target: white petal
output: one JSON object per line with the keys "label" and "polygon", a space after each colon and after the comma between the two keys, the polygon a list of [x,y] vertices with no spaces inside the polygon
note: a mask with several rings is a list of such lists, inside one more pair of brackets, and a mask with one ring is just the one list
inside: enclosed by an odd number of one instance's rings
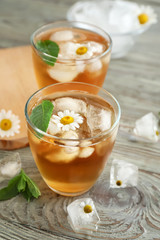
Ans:
{"label": "white petal", "polygon": [[58,112],[58,116],[61,118],[65,117],[64,116],[63,112]]}
{"label": "white petal", "polygon": [[76,130],[76,127],[74,125],[70,125],[70,129],[75,130]]}

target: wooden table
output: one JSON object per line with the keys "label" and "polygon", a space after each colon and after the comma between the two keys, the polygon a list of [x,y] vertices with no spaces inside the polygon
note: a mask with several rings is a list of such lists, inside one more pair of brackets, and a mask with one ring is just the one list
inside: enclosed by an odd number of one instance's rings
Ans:
{"label": "wooden table", "polygon": [[[90,196],[95,197],[95,190],[99,188],[99,183],[109,178],[109,172],[110,164],[113,158],[122,159],[135,164],[139,167],[139,183],[138,190],[142,193],[130,192],[133,199],[135,194],[139,194],[139,201],[136,202],[135,215],[124,210],[121,221],[116,221],[116,217],[112,220],[109,214],[110,212],[108,207],[100,204],[101,194],[98,201],[96,206],[102,220],[101,225],[97,233],[89,235],[75,234],[72,230],[68,223],[64,209],[73,199],[59,196],[49,190],[43,181],[36,167],[29,147],[18,150],[22,160],[23,168],[32,179],[37,183],[43,195],[38,199],[28,203],[20,195],[8,201],[0,202],[0,240],[45,239],[45,240],[56,239],[149,239],[160,239],[160,142],[154,144],[129,141],[129,133],[132,129],[136,119],[151,111],[156,115],[160,110],[160,48],[159,44],[160,40],[160,31],[159,24],[156,24],[138,38],[137,42],[132,51],[123,59],[111,60],[108,74],[103,87],[115,95],[119,101],[122,109],[122,114],[119,132],[115,146],[110,160],[102,177],[93,188],[84,196]],[[29,44],[29,38],[32,32],[39,26],[45,23],[65,18],[68,8],[77,1],[71,0],[13,0],[0,0],[0,47],[2,48]],[[137,3],[152,5],[160,17],[160,4],[159,0],[141,0]],[[1,149],[0,154],[0,159],[7,153]]]}

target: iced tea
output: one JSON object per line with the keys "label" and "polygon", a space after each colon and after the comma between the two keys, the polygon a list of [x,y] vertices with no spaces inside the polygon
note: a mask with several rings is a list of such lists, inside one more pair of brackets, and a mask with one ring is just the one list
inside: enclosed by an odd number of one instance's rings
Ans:
{"label": "iced tea", "polygon": [[[110,59],[111,51],[111,40],[108,34],[104,32],[100,29],[94,26],[88,24],[75,22],[59,22],[51,24],[45,26],[36,31],[32,36],[31,41],[33,49],[33,59],[36,76],[37,81],[39,88],[52,84],[56,83],[75,82],[83,82],[93,84],[98,86],[102,86],[107,72]],[[50,60],[54,59],[52,60],[55,62],[51,65],[49,61],[45,61],[45,57],[47,57],[50,55],[48,49],[45,51],[43,47],[38,48],[38,43],[44,43],[49,40],[57,44],[59,48],[58,56],[56,57],[50,56]]]}
{"label": "iced tea", "polygon": [[[85,92],[80,90],[76,91],[71,89],[71,91],[64,92],[50,91],[50,94],[46,96],[36,97],[36,102],[32,103],[28,108],[28,134],[31,150],[37,166],[44,180],[51,189],[60,194],[71,196],[78,195],[90,189],[100,175],[112,150],[114,144],[118,126],[119,116],[119,107],[114,99],[114,105],[112,102],[112,96],[109,96],[105,99],[95,94]],[[30,125],[29,117],[35,107],[40,105],[45,99],[52,103],[54,107],[46,133],[42,137],[42,133],[40,134]],[[49,86],[51,88],[55,88],[57,84]]]}

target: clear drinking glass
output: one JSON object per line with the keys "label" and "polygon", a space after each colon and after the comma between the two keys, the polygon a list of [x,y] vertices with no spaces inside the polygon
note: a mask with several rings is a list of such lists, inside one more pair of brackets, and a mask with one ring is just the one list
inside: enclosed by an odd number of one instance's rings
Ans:
{"label": "clear drinking glass", "polygon": [[[101,29],[93,25],[82,22],[70,21],[60,21],[45,25],[40,28],[33,33],[31,37],[31,41],[33,56],[33,60],[36,77],[39,88],[41,88],[51,84],[57,83],[74,82],[81,82],[93,84],[101,87],[105,79],[109,64],[111,55],[112,41],[108,33],[105,32]],[[38,42],[42,41],[43,42],[47,40],[49,40],[57,43],[59,47],[59,52],[58,57],[55,57],[46,50],[45,52],[43,48],[38,48]],[[51,64],[53,59],[54,64]]]}
{"label": "clear drinking glass", "polygon": [[[117,133],[120,117],[120,106],[116,99],[109,93],[105,90],[94,85],[84,83],[74,82],[72,83],[66,83],[50,85],[41,89],[32,95],[27,102],[25,108],[25,115],[27,120],[29,144],[36,164],[42,177],[48,186],[54,191],[62,195],[71,196],[79,195],[89,190],[94,184],[102,172],[112,151]],[[54,102],[54,114],[56,114],[63,111],[71,111],[79,114],[84,121],[77,129],[67,130],[59,130],[58,136],[47,132],[43,132],[34,126],[30,120],[30,115],[35,106],[41,103],[44,98]]]}

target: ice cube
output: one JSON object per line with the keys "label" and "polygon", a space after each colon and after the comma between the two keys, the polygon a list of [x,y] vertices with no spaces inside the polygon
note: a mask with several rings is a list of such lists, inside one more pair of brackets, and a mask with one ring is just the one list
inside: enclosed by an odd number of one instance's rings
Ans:
{"label": "ice cube", "polygon": [[121,188],[137,186],[138,178],[138,167],[135,165],[122,160],[114,159],[112,163],[111,169],[110,172],[110,187],[113,188]]}
{"label": "ice cube", "polygon": [[92,106],[94,105],[89,105],[87,109],[87,123],[91,131],[92,136],[103,131],[110,129],[111,125],[111,117],[112,115],[110,110],[106,110],[98,107]]}
{"label": "ice cube", "polygon": [[20,156],[18,152],[14,152],[16,153],[12,153],[12,155],[5,156],[4,158],[0,160],[0,181],[2,181],[6,179],[9,179],[17,175],[21,170],[21,161]]}
{"label": "ice cube", "polygon": [[97,225],[100,220],[93,201],[91,198],[84,198],[80,199],[77,199],[67,206],[68,220],[68,221],[72,228],[75,232],[81,232],[85,233],[94,231],[98,229],[98,225]]}
{"label": "ice cube", "polygon": [[92,147],[86,147],[82,148],[79,154],[79,157],[82,158],[87,158],[93,154],[94,150],[94,148]]}
{"label": "ice cube", "polygon": [[52,34],[50,38],[51,41],[58,41],[56,42],[61,41],[68,41],[73,39],[73,35],[72,31],[66,30],[62,30],[64,31],[59,31]]}
{"label": "ice cube", "polygon": [[102,62],[105,64],[109,64],[111,55],[109,52],[107,55],[102,58]]}
{"label": "ice cube", "polygon": [[[70,130],[70,131],[63,132],[61,136],[62,138],[67,139],[74,139],[72,140],[76,139],[75,140],[79,138],[77,133],[74,131]],[[63,141],[64,140],[60,141],[66,145],[71,146],[77,146],[79,143],[79,141],[67,141],[69,140]]]}
{"label": "ice cube", "polygon": [[108,150],[108,144],[110,140],[108,139],[107,138],[108,141],[105,140],[100,142],[96,144],[95,149],[96,147],[96,153],[100,156],[104,156],[105,154]]}
{"label": "ice cube", "polygon": [[56,125],[58,124],[56,124],[51,121],[50,120],[49,125],[47,130],[47,134],[48,133],[54,136],[55,135],[61,131],[61,129]]}
{"label": "ice cube", "polygon": [[[66,141],[61,140],[62,143],[68,146],[65,147],[65,152],[68,153],[78,152],[79,151],[79,147],[75,147],[79,144],[79,141],[72,141],[64,140]],[[76,132],[72,131],[67,131],[63,133],[61,137],[65,139],[78,139],[78,134]]]}
{"label": "ice cube", "polygon": [[101,60],[96,60],[98,61],[95,61],[87,65],[86,69],[90,72],[95,72],[101,69],[102,67],[102,65]]}
{"label": "ice cube", "polygon": [[[65,147],[60,146],[62,147],[59,146],[58,148],[53,150],[53,151],[48,152],[45,156],[46,159],[51,162],[60,163],[68,163],[74,160],[78,156],[79,152],[79,148],[77,147],[66,147],[64,146]],[[72,148],[73,148],[75,149],[73,150]]]}
{"label": "ice cube", "polygon": [[79,73],[75,64],[75,67],[74,65],[70,65],[62,63],[55,63],[55,65],[54,66],[47,69],[48,73],[51,78],[56,80],[57,81],[61,83],[63,83],[67,82],[72,81],[76,78]]}
{"label": "ice cube", "polygon": [[76,61],[77,71],[80,73],[84,72],[86,66],[84,62],[85,61],[80,60],[82,61]]}
{"label": "ice cube", "polygon": [[76,112],[74,113],[79,113],[85,115],[87,111],[86,103],[82,100],[69,97],[62,97],[64,98],[59,98],[55,100],[55,109],[53,110],[57,111],[61,111],[68,110]]}
{"label": "ice cube", "polygon": [[158,121],[158,120],[152,112],[149,113],[145,115],[141,118],[136,121],[134,131],[133,129],[134,134],[140,137],[145,138],[154,142],[157,142],[159,138]]}
{"label": "ice cube", "polygon": [[92,142],[88,140],[82,140],[82,142],[80,142],[80,147],[87,147],[93,144],[92,143]]}
{"label": "ice cube", "polygon": [[99,54],[103,52],[105,48],[102,44],[101,44],[97,42],[92,41],[88,42],[88,48],[91,52],[92,50],[92,53],[96,54],[95,55]]}

